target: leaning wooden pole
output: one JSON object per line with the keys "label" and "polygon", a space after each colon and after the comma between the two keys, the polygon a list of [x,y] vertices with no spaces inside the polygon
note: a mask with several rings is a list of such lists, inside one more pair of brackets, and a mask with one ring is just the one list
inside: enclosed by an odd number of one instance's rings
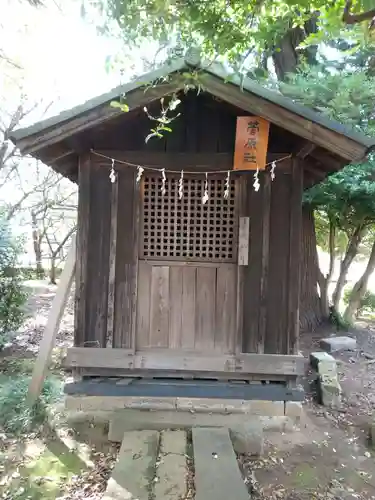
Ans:
{"label": "leaning wooden pole", "polygon": [[60,279],[56,294],[53,300],[52,306],[50,311],[38,354],[33,371],[32,378],[28,389],[27,402],[29,406],[33,406],[36,402],[42,390],[51,355],[56,339],[60,323],[69,295],[74,277],[76,262],[76,237],[74,233],[72,240],[72,244],[67,257]]}

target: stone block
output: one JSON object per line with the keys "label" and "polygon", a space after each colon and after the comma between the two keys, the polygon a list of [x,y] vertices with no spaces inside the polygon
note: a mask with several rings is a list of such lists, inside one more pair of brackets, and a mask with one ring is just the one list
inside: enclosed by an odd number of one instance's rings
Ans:
{"label": "stone block", "polygon": [[250,410],[250,405],[249,401],[228,399],[199,398],[177,398],[176,406],[178,411],[204,412],[205,413],[221,413],[225,414],[230,413],[248,413]]}
{"label": "stone block", "polygon": [[320,340],[320,347],[324,350],[328,352],[333,352],[343,350],[355,350],[357,346],[356,339],[346,336],[335,336],[326,338]]}
{"label": "stone block", "polygon": [[303,406],[301,402],[295,402],[287,401],[285,404],[285,416],[288,416],[293,418],[297,420],[298,418],[299,420],[302,416],[303,410]]}
{"label": "stone block", "polygon": [[297,429],[296,423],[296,419],[288,416],[276,416],[270,417],[264,416],[260,416],[259,419],[262,424],[264,432],[270,431],[271,432],[282,432],[286,433],[293,432]]}
{"label": "stone block", "polygon": [[179,500],[186,497],[186,474],[187,470],[186,463],[186,433],[183,431],[164,431],[161,435],[161,441],[159,459],[159,463],[156,470],[157,481],[155,482],[154,493],[155,500]]}
{"label": "stone block", "polygon": [[128,432],[124,433],[118,461],[108,482],[106,491],[102,500],[118,500],[122,499],[133,500],[149,500],[149,486],[153,479],[155,472],[155,466],[159,442],[159,433],[155,431],[140,431],[136,432]]}
{"label": "stone block", "polygon": [[338,380],[337,376],[333,376],[328,374],[324,374],[319,376],[319,388],[321,403],[325,406],[336,408],[341,407],[341,395],[342,393],[340,384]]}
{"label": "stone block", "polygon": [[256,400],[252,400],[248,403],[250,403],[250,408],[249,412],[251,415],[268,416],[284,416],[284,401],[278,401]]}
{"label": "stone block", "polygon": [[123,397],[123,408],[129,408],[149,410],[171,410],[176,409],[176,398],[155,398],[151,397],[147,398],[137,397]]}
{"label": "stone block", "polygon": [[310,363],[312,367],[320,374],[337,374],[337,363],[334,357],[326,352],[315,352],[310,354]]}
{"label": "stone block", "polygon": [[67,395],[65,399],[65,406],[68,411],[82,411],[86,412],[95,411],[115,411],[120,409],[129,408],[151,410],[170,410],[176,408],[176,398],[147,398],[127,396],[75,396]]}
{"label": "stone block", "polygon": [[260,421],[254,421],[246,424],[232,426],[229,430],[231,439],[235,452],[239,454],[245,454],[259,457],[263,455],[264,442],[263,431],[263,427]]}
{"label": "stone block", "polygon": [[249,494],[241,474],[228,430],[224,428],[194,428],[192,432],[195,474],[195,500],[249,500]]}

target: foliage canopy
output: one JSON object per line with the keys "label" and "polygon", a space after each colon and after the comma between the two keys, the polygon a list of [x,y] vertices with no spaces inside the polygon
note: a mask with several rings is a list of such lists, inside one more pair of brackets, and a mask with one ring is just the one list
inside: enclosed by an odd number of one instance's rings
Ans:
{"label": "foliage canopy", "polygon": [[[297,45],[311,33],[315,33],[306,43],[316,43],[323,40],[341,37],[343,33],[355,40],[363,40],[363,29],[357,23],[352,13],[364,12],[364,19],[371,19],[371,9],[374,3],[370,0],[358,0],[350,1],[340,0],[329,2],[322,0],[250,0],[246,2],[242,0],[204,0],[183,2],[179,0],[92,0],[92,3],[100,5],[110,18],[116,20],[127,43],[139,43],[146,39],[152,39],[168,46],[171,39],[184,46],[199,45],[206,56],[220,55],[230,60],[238,60],[238,54],[260,58],[275,51],[282,51],[282,39],[291,29]],[[311,22],[315,23],[317,29],[311,30]]]}
{"label": "foliage canopy", "polygon": [[[332,72],[321,66],[314,66],[292,75],[287,83],[280,82],[280,90],[294,100],[300,103],[327,115],[332,119],[351,126],[368,135],[375,135],[375,117],[373,105],[373,97],[375,93],[375,79],[370,76],[363,69],[355,68],[341,72]],[[334,222],[336,227],[350,232],[350,228],[363,224],[367,225],[375,222],[375,161],[371,158],[365,163],[348,165],[342,170],[332,175],[319,184],[313,187],[304,194],[304,202],[315,209],[324,208],[329,218]]]}

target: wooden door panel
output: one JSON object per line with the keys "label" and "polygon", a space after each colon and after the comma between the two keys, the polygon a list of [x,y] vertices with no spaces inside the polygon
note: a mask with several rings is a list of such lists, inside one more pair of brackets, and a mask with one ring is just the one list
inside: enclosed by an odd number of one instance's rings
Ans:
{"label": "wooden door panel", "polygon": [[139,261],[138,268],[138,277],[137,300],[136,336],[136,348],[149,347],[150,343],[149,332],[150,334],[150,301],[151,279],[151,273],[152,267],[144,261]]}
{"label": "wooden door panel", "polygon": [[215,343],[215,309],[216,281],[217,267],[198,267],[196,283],[197,287],[196,314],[196,324],[195,347],[199,350],[210,350],[214,349]]}
{"label": "wooden door panel", "polygon": [[237,286],[237,276],[235,266],[219,266],[217,270],[216,297],[216,320],[215,343],[215,349],[221,352],[234,352],[236,340],[236,308]]}
{"label": "wooden door panel", "polygon": [[170,303],[172,298],[169,292],[169,266],[153,266],[151,269],[151,280],[150,303],[150,345],[157,347],[169,347],[169,317]]}
{"label": "wooden door panel", "polygon": [[137,317],[137,349],[152,348],[164,348],[206,351],[216,351],[222,353],[234,353],[236,325],[236,286],[237,266],[230,264],[212,266],[198,265],[160,265],[161,263],[152,264],[145,261],[140,261],[138,274],[139,278]]}
{"label": "wooden door panel", "polygon": [[196,277],[197,269],[194,267],[182,267],[183,270],[182,275],[182,317],[181,340],[181,347],[187,349],[194,349],[195,345],[195,334],[196,312]]}
{"label": "wooden door panel", "polygon": [[170,303],[170,308],[169,313],[170,317],[169,326],[169,348],[182,348],[182,342],[183,310],[183,267],[170,267],[170,285],[169,289],[171,298]]}
{"label": "wooden door panel", "polygon": [[170,312],[169,335],[169,348],[175,348],[194,349],[195,334],[196,300],[196,267],[170,266]]}

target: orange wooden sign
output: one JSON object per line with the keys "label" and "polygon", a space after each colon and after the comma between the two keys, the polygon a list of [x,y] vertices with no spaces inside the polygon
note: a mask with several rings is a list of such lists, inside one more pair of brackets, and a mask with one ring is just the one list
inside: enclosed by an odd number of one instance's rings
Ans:
{"label": "orange wooden sign", "polygon": [[237,117],[236,137],[235,141],[234,170],[264,170],[266,165],[269,131],[269,122],[263,118],[252,116],[248,117]]}

